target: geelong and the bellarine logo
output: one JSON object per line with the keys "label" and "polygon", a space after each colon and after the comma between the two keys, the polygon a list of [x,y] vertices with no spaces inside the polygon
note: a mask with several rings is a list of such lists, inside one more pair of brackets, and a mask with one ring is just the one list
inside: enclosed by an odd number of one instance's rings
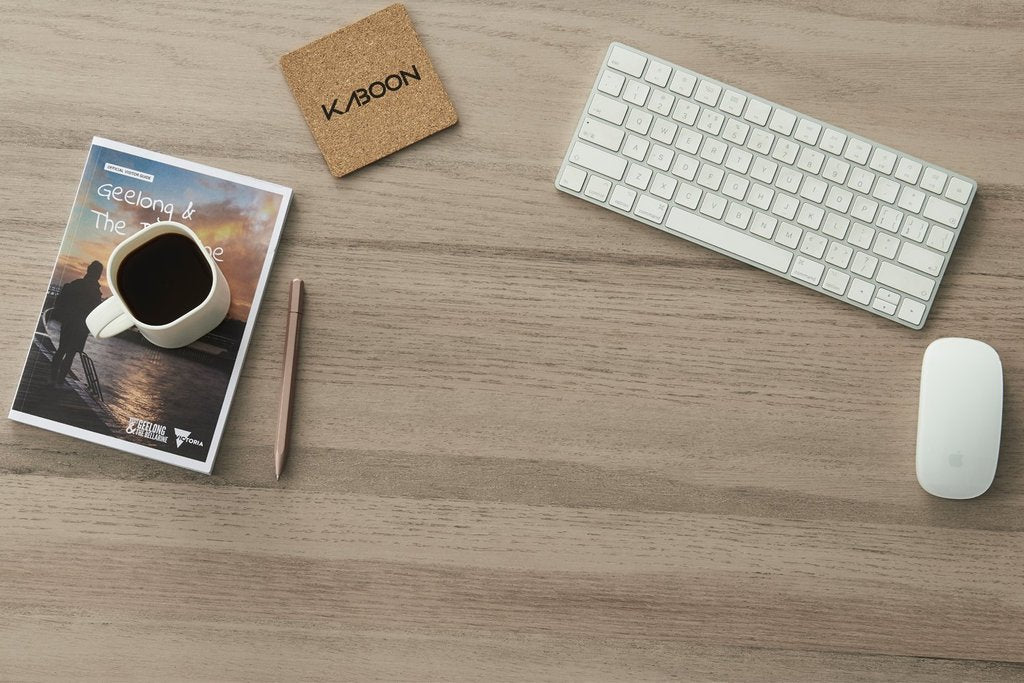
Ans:
{"label": "geelong and the bellarine logo", "polygon": [[421,77],[416,65],[412,65],[411,71],[402,70],[387,76],[383,79],[371,83],[366,87],[353,90],[348,98],[347,103],[343,109],[338,109],[339,99],[335,98],[330,105],[322,104],[321,108],[326,119],[330,120],[334,114],[346,114],[354,105],[358,108],[369,103],[374,99],[382,98],[390,91],[395,91],[410,84],[410,80],[420,81]]}

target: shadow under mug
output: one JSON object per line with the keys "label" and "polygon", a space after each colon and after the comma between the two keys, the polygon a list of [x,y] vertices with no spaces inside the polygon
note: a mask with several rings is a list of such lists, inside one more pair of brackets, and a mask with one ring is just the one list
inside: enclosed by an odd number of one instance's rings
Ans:
{"label": "shadow under mug", "polygon": [[[107,279],[112,295],[89,313],[86,323],[91,333],[98,338],[107,338],[125,331],[134,326],[148,340],[158,347],[173,348],[185,346],[197,340],[218,326],[226,316],[231,300],[229,285],[216,263],[194,232],[182,224],[171,221],[162,221],[149,226],[121,242],[110,255],[107,266]],[[211,286],[205,299],[175,319],[163,324],[149,324],[137,318],[127,303],[118,281],[119,272],[124,260],[145,245],[168,233],[180,235],[192,241],[210,268]],[[136,300],[145,292],[131,292],[127,299]]]}

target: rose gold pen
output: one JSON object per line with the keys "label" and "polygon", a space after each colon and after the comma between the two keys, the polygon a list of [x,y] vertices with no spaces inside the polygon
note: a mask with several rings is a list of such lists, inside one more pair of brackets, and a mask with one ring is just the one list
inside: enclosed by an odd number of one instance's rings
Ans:
{"label": "rose gold pen", "polygon": [[291,408],[296,374],[299,328],[302,316],[303,283],[302,279],[293,279],[291,283],[284,363],[278,419],[277,438],[275,449],[275,464],[276,476],[279,480],[286,459],[289,442]]}

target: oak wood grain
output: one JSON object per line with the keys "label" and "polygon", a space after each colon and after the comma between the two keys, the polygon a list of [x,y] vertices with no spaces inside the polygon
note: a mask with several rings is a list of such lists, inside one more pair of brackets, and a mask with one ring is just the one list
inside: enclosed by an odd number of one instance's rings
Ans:
{"label": "oak wood grain", "polygon": [[[713,680],[1020,680],[1024,675],[1024,239],[1023,9],[1017,2],[591,2],[575,4],[441,1],[408,8],[459,113],[460,124],[339,181],[328,172],[276,66],[280,55],[383,5],[327,0],[43,5],[0,0],[0,182],[1,399],[10,402],[91,136],[100,135],[295,187],[296,195],[214,475],[203,477],[10,422],[0,421],[0,680],[678,679]],[[617,39],[974,177],[980,190],[927,325],[913,332],[559,193],[553,178],[607,43]],[[942,335],[985,339],[1001,352],[1006,382],[1003,445],[996,482],[980,500],[953,503],[929,497],[916,484],[913,468],[918,372],[923,348]],[[280,484],[273,481],[272,448],[287,281],[305,277],[307,299],[292,455]]]}

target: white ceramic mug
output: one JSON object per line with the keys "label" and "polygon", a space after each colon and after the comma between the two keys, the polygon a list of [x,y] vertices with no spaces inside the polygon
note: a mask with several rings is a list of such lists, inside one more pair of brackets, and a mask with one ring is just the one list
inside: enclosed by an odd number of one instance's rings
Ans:
{"label": "white ceramic mug", "polygon": [[[231,300],[229,285],[213,258],[193,231],[178,222],[162,221],[151,225],[121,242],[110,255],[107,266],[107,279],[112,295],[87,315],[86,323],[91,333],[98,338],[108,338],[135,326],[146,339],[156,345],[165,348],[175,348],[187,345],[197,340],[218,326],[226,316]],[[205,299],[199,305],[167,324],[151,325],[138,320],[129,309],[118,289],[118,270],[125,257],[155,238],[167,234],[178,234],[186,237],[194,242],[210,267],[212,278],[211,288]]]}

